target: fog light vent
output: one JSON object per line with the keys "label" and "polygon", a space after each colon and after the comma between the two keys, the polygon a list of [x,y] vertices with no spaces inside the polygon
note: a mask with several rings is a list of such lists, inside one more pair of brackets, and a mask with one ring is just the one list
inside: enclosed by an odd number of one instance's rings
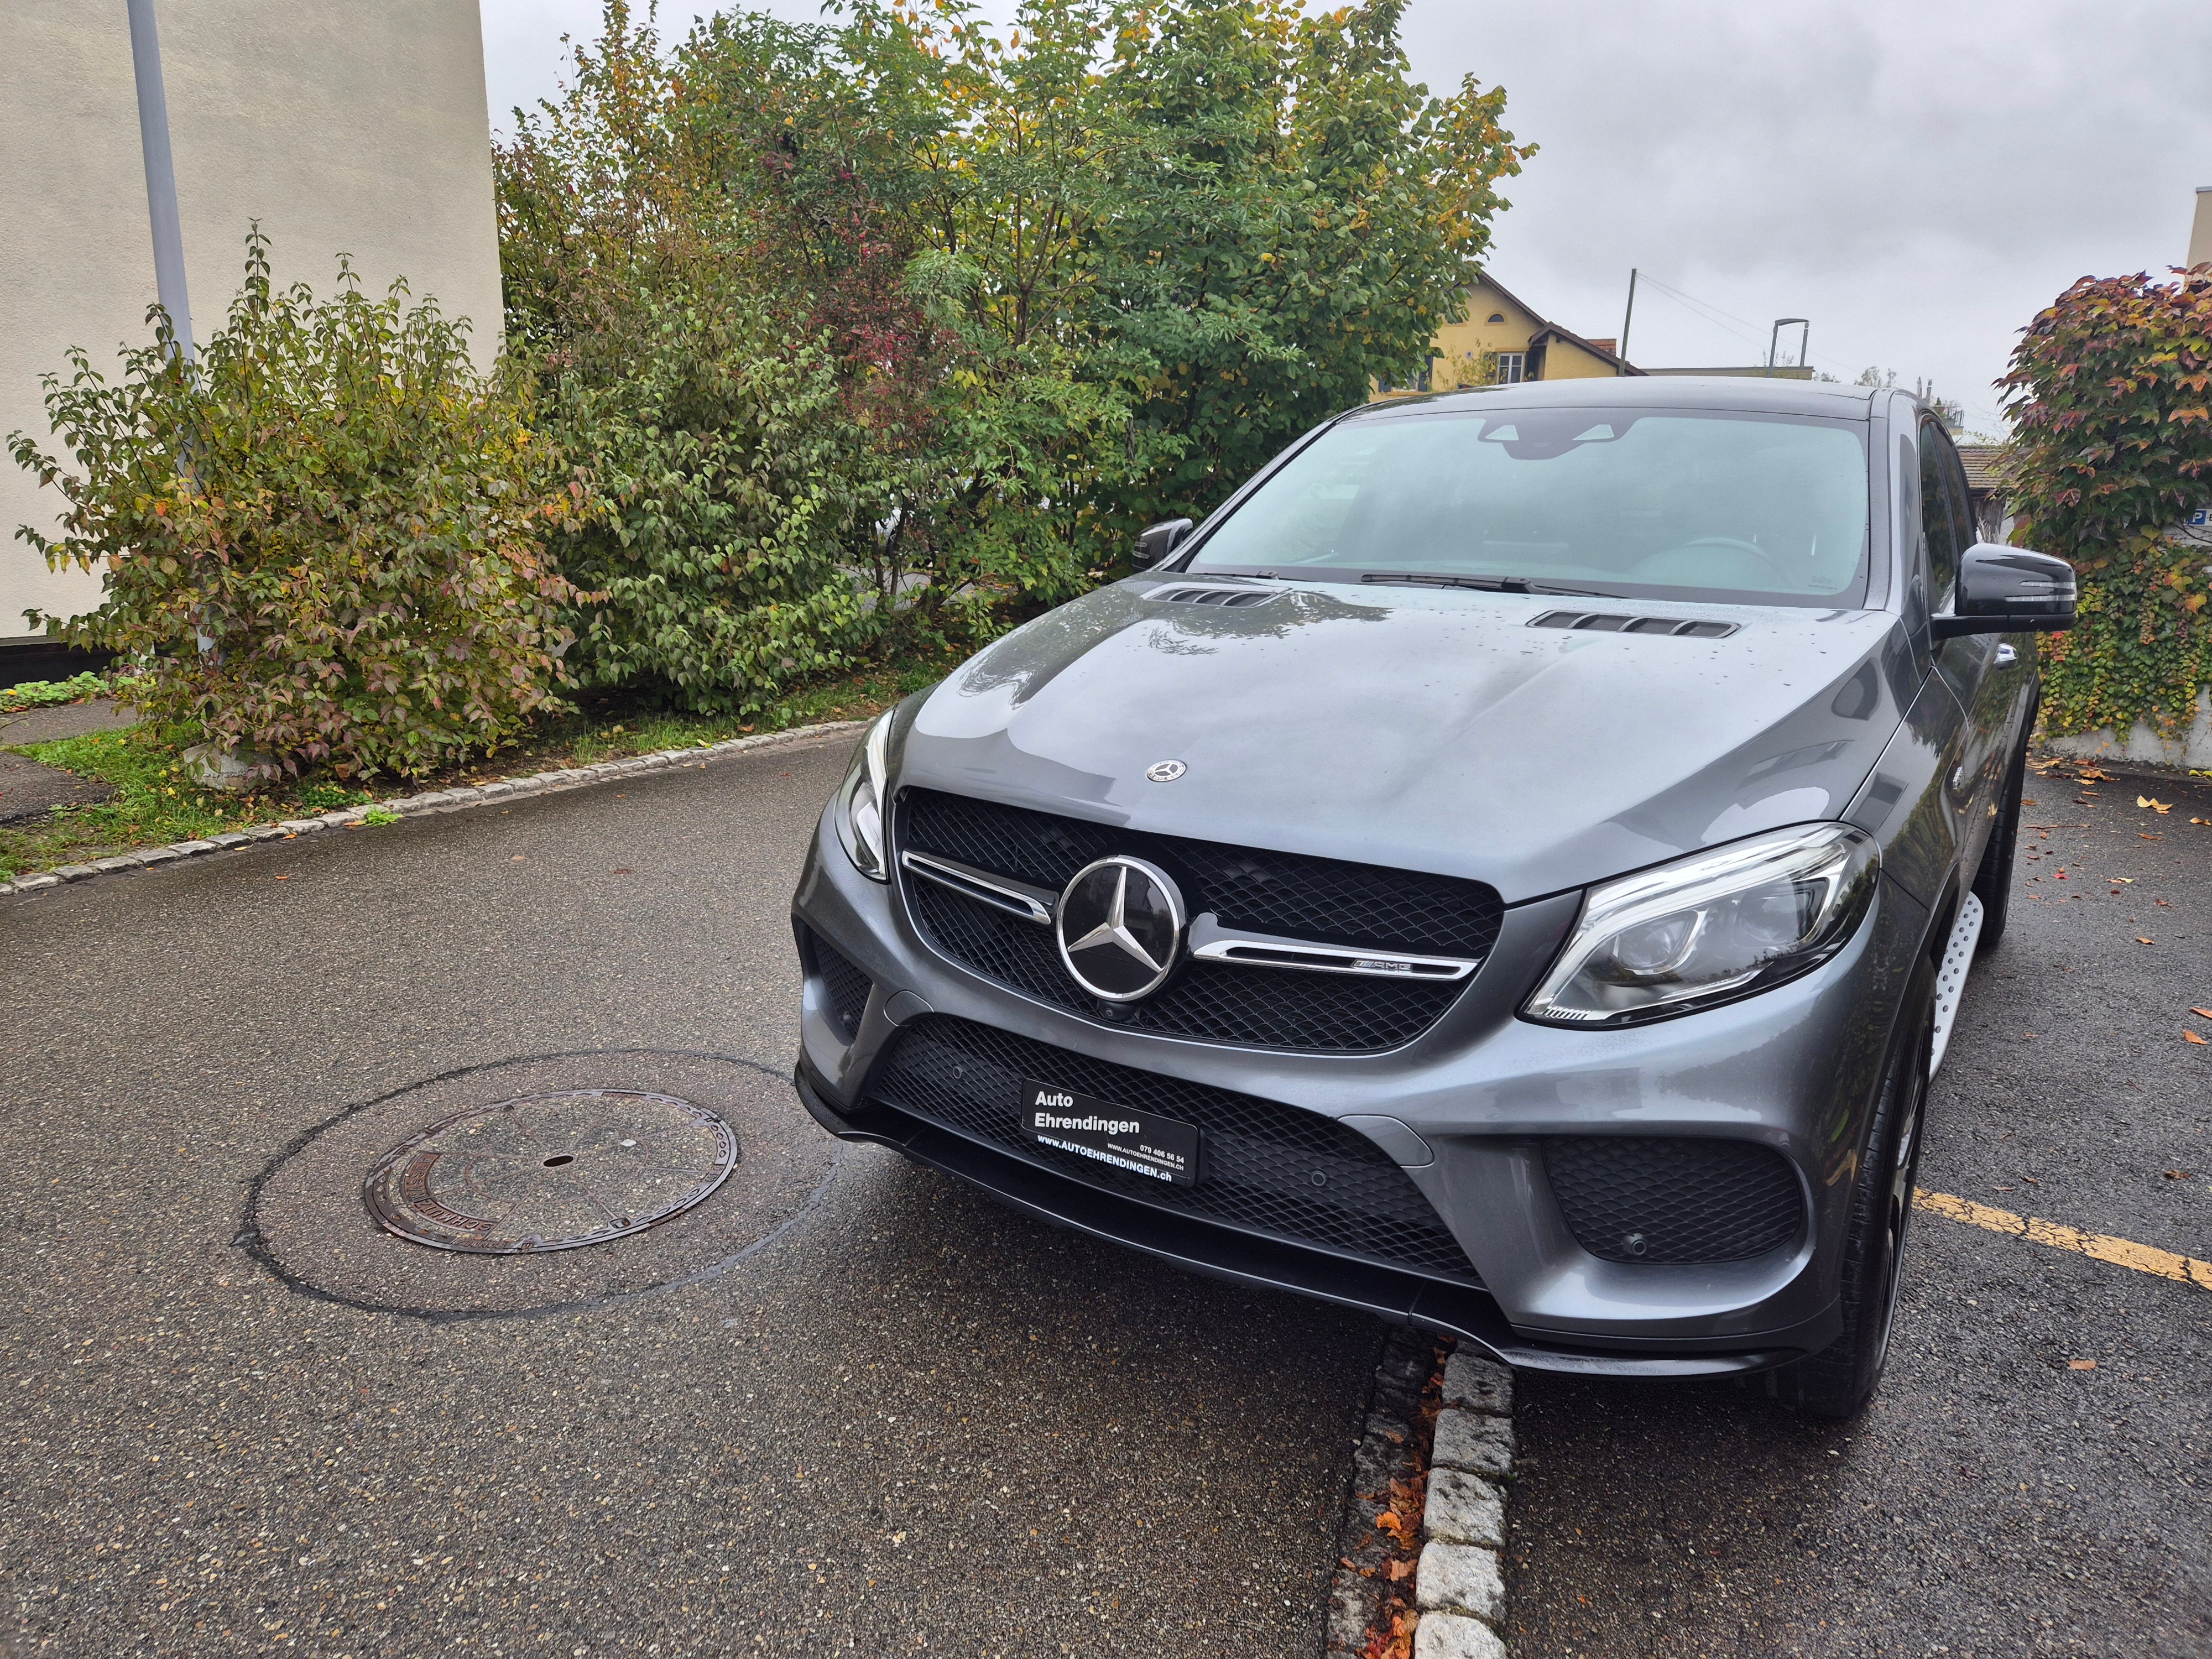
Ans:
{"label": "fog light vent", "polygon": [[1542,1152],[1552,1187],[1565,1221],[1585,1251],[1607,1261],[1644,1263],[1711,1263],[1753,1258],[1795,1241],[1803,1223],[1800,1183],[1788,1161],[1769,1148],[1741,1140],[1676,1138],[1563,1137],[1545,1139]]}
{"label": "fog light vent", "polygon": [[823,981],[832,1017],[848,1042],[857,1035],[872,983],[867,975],[816,935],[812,941],[814,959]]}

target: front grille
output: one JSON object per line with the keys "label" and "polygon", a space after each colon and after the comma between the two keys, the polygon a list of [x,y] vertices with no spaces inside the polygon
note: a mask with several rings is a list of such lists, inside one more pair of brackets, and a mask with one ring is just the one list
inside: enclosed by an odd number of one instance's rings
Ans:
{"label": "front grille", "polygon": [[[1435,1211],[1400,1167],[1368,1139],[1324,1116],[1222,1089],[1141,1072],[949,1016],[930,1015],[903,1027],[867,1085],[868,1102],[890,1107],[1089,1186],[1249,1232],[1468,1285],[1480,1285],[1474,1268]],[[1158,1112],[1197,1126],[1206,1133],[1205,1178],[1194,1187],[1174,1186],[1030,1141],[1018,1127],[1024,1079],[1052,1084],[1108,1103]]]}
{"label": "front grille", "polygon": [[[1495,942],[1503,908],[1493,889],[1470,880],[1144,833],[917,788],[901,796],[898,844],[1057,890],[1090,862],[1117,852],[1141,856],[1170,871],[1182,889],[1189,914],[1215,913],[1224,926],[1324,943],[1482,959]],[[915,923],[937,949],[1002,984],[1050,1004],[1160,1034],[1261,1047],[1336,1052],[1374,1051],[1401,1045],[1433,1024],[1464,987],[1464,981],[1406,981],[1249,965],[1193,962],[1152,998],[1104,1012],[1066,973],[1049,931],[932,883],[905,877],[902,883]]]}
{"label": "front grille", "polygon": [[817,935],[810,938],[815,963],[825,989],[831,1013],[848,1042],[857,1034],[872,984],[868,975]]}
{"label": "front grille", "polygon": [[1741,1140],[1676,1138],[1559,1137],[1544,1141],[1544,1158],[1553,1190],[1570,1228],[1584,1250],[1607,1261],[1654,1263],[1714,1263],[1753,1258],[1794,1240],[1802,1223],[1800,1186],[1788,1162],[1771,1149]]}

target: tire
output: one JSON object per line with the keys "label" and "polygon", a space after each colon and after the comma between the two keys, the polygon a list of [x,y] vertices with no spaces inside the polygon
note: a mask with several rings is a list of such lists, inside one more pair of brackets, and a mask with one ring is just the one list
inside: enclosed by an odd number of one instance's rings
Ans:
{"label": "tire", "polygon": [[1869,1131],[1866,1155],[1854,1183],[1841,1285],[1844,1333],[1827,1348],[1769,1374],[1771,1394],[1808,1417],[1838,1420],[1852,1417],[1865,1407],[1875,1391],[1887,1361],[1922,1139],[1936,1001],[1934,966],[1923,958],[1913,976]]}
{"label": "tire", "polygon": [[1986,954],[1995,947],[2004,933],[2014,886],[2025,775],[2027,743],[2025,734],[2008,769],[2001,795],[1998,816],[1971,888],[1983,905],[1983,919],[1975,954]]}

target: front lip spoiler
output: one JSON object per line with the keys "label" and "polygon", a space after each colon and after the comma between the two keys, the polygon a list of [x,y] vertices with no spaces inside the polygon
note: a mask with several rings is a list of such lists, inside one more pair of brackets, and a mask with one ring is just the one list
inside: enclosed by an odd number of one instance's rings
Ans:
{"label": "front lip spoiler", "polygon": [[1506,1364],[1528,1369],[1612,1376],[1691,1377],[1741,1374],[1770,1369],[1804,1356],[1802,1346],[1769,1346],[1750,1351],[1699,1352],[1670,1345],[1672,1352],[1631,1352],[1547,1340],[1510,1326],[1491,1296],[1479,1290],[1241,1233],[1137,1204],[1045,1171],[888,1107],[866,1107],[848,1114],[832,1104],[822,1083],[802,1060],[793,1078],[802,1104],[826,1130],[843,1139],[883,1144],[969,1182],[1024,1213],[1132,1249],[1208,1276],[1297,1293],[1470,1340]]}

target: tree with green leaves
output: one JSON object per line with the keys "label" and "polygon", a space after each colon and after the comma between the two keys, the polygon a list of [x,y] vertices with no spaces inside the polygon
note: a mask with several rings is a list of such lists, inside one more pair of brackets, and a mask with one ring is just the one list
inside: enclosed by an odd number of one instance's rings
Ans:
{"label": "tree with green leaves", "polygon": [[2189,723],[2212,678],[2212,618],[2207,618],[2209,543],[2183,528],[2191,513],[2212,502],[2212,276],[2198,270],[2160,283],[2146,275],[2079,281],[2029,325],[2003,380],[2016,433],[2004,463],[2021,541],[2074,562],[2081,580],[2081,619],[2073,632],[2045,639],[2045,708],[2052,728],[2068,732],[2112,727],[2124,735],[2139,720],[2168,730]]}
{"label": "tree with green leaves", "polygon": [[[827,26],[798,26],[740,11],[710,18],[671,53],[616,0],[563,99],[526,118],[499,160],[511,327],[539,362],[553,434],[592,482],[592,522],[569,553],[578,581],[610,598],[578,622],[580,673],[601,684],[666,683],[692,699],[749,698],[771,677],[947,630],[977,637],[1079,592],[1115,562],[1142,522],[1206,510],[1304,428],[1364,397],[1370,375],[1406,374],[1473,276],[1504,178],[1528,152],[1502,129],[1503,94],[1468,85],[1440,100],[1410,82],[1397,38],[1401,0],[1380,0],[1309,18],[1290,0],[1027,0],[1001,29],[965,0],[854,0]],[[703,641],[742,639],[728,665],[678,674]],[[777,388],[747,407],[648,388]],[[721,365],[712,375],[682,372],[685,353]],[[748,352],[780,368],[738,373]]]}

